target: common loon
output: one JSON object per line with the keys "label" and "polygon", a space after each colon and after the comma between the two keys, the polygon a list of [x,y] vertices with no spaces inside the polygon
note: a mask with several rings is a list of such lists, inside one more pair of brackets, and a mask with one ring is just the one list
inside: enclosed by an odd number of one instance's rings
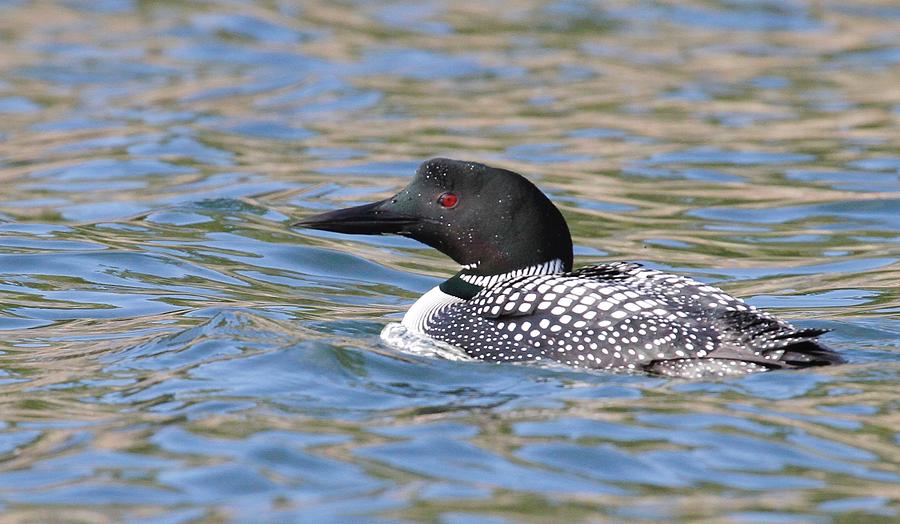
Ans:
{"label": "common loon", "polygon": [[319,214],[302,220],[295,226],[351,234],[399,234],[432,246],[462,265],[461,271],[420,297],[404,316],[402,323],[408,330],[458,347],[474,358],[490,361],[553,361],[571,366],[622,371],[631,370],[684,378],[736,375],[778,369],[828,365],[844,362],[839,355],[815,340],[828,330],[811,328],[799,329],[720,290],[695,280],[623,262],[589,265],[572,272],[573,247],[569,229],[560,211],[536,186],[518,173],[473,162],[436,158],[422,163],[409,186],[384,201]]}

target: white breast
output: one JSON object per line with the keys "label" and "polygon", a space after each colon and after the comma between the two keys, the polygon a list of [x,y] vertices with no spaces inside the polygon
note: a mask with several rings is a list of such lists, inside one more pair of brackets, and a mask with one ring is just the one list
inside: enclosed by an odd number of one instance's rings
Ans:
{"label": "white breast", "polygon": [[455,303],[463,302],[464,300],[454,296],[445,293],[438,287],[434,287],[415,302],[406,313],[402,321],[402,325],[408,330],[415,333],[425,335],[425,330],[427,325],[431,318],[441,310]]}

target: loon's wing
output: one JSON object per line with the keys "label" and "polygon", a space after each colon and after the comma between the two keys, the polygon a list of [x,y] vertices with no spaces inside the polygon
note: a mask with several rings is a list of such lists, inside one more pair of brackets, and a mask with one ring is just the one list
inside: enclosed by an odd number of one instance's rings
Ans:
{"label": "loon's wing", "polygon": [[814,341],[822,330],[800,330],[713,287],[688,278],[646,269],[636,264],[616,263],[588,267],[572,273],[518,277],[484,290],[467,302],[449,308],[436,337],[463,348],[476,357],[493,360],[551,359],[571,365],[604,368],[654,370],[661,362],[691,359],[717,359],[755,364],[767,368],[798,367],[835,362],[836,355]]}
{"label": "loon's wing", "polygon": [[731,296],[720,289],[687,277],[651,270],[634,263],[616,263],[585,267],[575,273],[585,275],[604,274],[608,278],[626,281],[642,295],[652,295],[669,300],[672,304],[715,325],[722,338],[722,345],[710,358],[739,358],[748,359],[748,350],[766,357],[765,364],[771,367],[790,368],[837,364],[845,362],[839,354],[821,344],[817,338],[830,330],[813,328],[799,329],[767,312],[746,304],[742,299]]}

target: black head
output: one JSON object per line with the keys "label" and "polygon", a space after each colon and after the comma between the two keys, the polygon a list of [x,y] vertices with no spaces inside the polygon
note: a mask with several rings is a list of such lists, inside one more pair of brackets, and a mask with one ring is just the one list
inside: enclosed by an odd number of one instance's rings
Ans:
{"label": "black head", "polygon": [[566,222],[557,208],[535,185],[517,173],[472,162],[437,158],[426,161],[419,167],[412,182],[395,196],[379,202],[325,213],[308,218],[298,223],[300,227],[355,234],[380,234],[391,233],[409,237],[436,248],[467,268],[465,272],[475,275],[496,275],[560,258],[567,272],[572,266],[572,242]]}

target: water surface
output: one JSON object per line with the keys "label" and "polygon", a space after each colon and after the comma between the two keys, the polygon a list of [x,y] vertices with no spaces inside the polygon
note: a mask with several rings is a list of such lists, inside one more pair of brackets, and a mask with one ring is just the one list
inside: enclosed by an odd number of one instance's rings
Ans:
{"label": "water surface", "polygon": [[[893,522],[900,517],[900,464],[897,384],[900,377],[900,46],[900,9],[891,1],[827,2],[704,1],[678,2],[475,1],[375,2],[370,1],[0,1],[0,507],[11,521],[136,522],[575,522],[580,521]],[[455,270],[452,261],[409,240],[290,230],[290,222],[309,213],[383,198],[406,182],[420,161],[440,155],[492,163],[522,172],[543,187],[563,209],[575,236],[578,263],[628,259],[707,280],[804,326],[834,329],[824,340],[851,360],[845,367],[702,382],[445,360],[402,353],[381,343],[378,334],[425,291]]]}

